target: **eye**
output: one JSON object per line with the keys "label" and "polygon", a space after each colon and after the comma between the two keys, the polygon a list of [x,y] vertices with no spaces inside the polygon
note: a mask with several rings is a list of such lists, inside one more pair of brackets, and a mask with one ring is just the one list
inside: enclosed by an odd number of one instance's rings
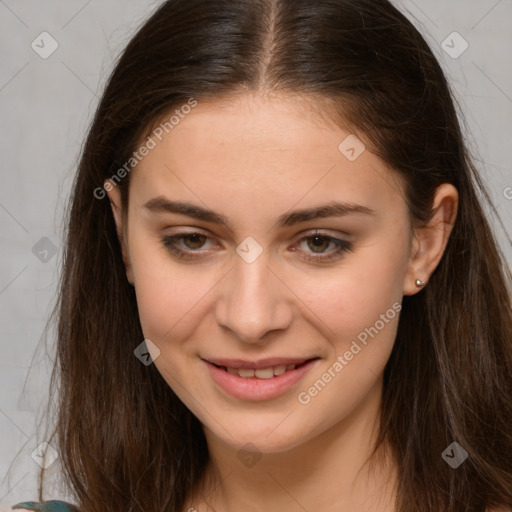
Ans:
{"label": "eye", "polygon": [[[179,234],[163,237],[162,240],[163,246],[175,254],[181,259],[193,259],[197,257],[195,254],[191,254],[204,246],[204,240],[209,238],[209,237],[200,233],[179,233]],[[185,250],[179,247],[177,242],[182,241],[185,245]]]}
{"label": "eye", "polygon": [[[306,236],[301,238],[298,245],[306,244],[307,249],[299,251],[304,253],[303,257],[305,260],[317,262],[326,262],[341,258],[343,254],[354,250],[353,243],[316,231]],[[204,247],[205,242],[211,238],[201,233],[192,232],[190,233],[180,233],[173,235],[162,237],[162,243],[166,249],[175,254],[178,258],[191,260],[199,258],[204,251],[199,251]],[[334,246],[334,250],[327,250]],[[296,251],[295,247],[292,251]]]}
{"label": "eye", "polygon": [[[353,243],[316,231],[315,232],[301,239],[299,243],[305,243],[307,248],[312,250],[305,251],[304,259],[317,262],[327,262],[341,258],[346,253],[354,250]],[[334,246],[334,250],[328,251],[328,248]]]}

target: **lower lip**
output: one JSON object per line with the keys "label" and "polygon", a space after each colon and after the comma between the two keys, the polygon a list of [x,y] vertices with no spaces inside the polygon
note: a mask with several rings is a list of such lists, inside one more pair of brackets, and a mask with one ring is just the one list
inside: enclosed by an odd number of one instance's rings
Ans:
{"label": "lower lip", "polygon": [[274,398],[279,396],[290,390],[320,359],[315,359],[308,362],[302,366],[293,370],[288,370],[283,374],[269,379],[251,378],[243,378],[229,373],[223,369],[205,361],[213,380],[227,393],[237,398],[244,400],[260,401]]}

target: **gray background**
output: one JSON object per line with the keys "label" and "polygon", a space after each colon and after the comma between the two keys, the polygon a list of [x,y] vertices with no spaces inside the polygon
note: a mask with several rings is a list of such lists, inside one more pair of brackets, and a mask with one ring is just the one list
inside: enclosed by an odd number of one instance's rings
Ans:
{"label": "gray background", "polygon": [[[70,0],[66,1],[0,0],[0,153],[3,158],[0,169],[0,383],[0,507],[36,497],[38,466],[30,455],[45,438],[36,429],[46,397],[50,364],[43,345],[47,318],[54,302],[62,249],[62,217],[84,135],[113,62],[139,24],[161,2],[145,0]],[[466,138],[508,232],[512,224],[512,181],[510,160],[512,105],[512,0],[506,0],[414,0],[394,1],[424,34],[446,72],[460,106]],[[44,30],[58,42],[58,49],[45,60],[30,46]],[[443,48],[443,43],[456,30],[470,45],[459,58],[451,58]],[[497,232],[508,261],[512,262],[512,250],[502,231]],[[56,482],[50,498],[67,498]],[[449,38],[446,44],[460,48],[457,39]],[[57,475],[58,461],[51,468]],[[54,333],[48,332],[50,347]]]}

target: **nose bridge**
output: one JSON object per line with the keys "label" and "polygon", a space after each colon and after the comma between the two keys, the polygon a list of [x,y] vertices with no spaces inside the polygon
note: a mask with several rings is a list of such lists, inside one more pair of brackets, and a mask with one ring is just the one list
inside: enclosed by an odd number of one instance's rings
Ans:
{"label": "nose bridge", "polygon": [[[268,252],[261,252],[254,259],[254,251],[250,257],[246,257],[255,249],[249,245],[242,244],[238,247],[233,270],[226,277],[228,283],[223,289],[221,302],[217,310],[217,320],[219,324],[233,331],[239,340],[248,343],[255,343],[261,340],[268,331],[287,328],[291,320],[291,309],[287,299],[286,288],[273,274],[268,268],[269,262]],[[243,252],[249,247],[249,251]]]}

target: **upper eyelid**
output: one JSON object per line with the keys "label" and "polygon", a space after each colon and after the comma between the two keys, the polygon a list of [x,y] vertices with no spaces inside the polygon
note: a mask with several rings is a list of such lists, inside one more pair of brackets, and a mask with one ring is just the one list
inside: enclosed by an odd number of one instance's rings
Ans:
{"label": "upper eyelid", "polygon": [[[305,230],[294,236],[294,238],[299,239],[299,240],[303,238],[317,235],[326,237],[337,238],[343,237],[350,238],[350,234],[342,232],[331,233],[328,229],[316,228],[309,228],[311,229]],[[186,236],[195,235],[195,234],[199,235],[204,236],[211,240],[218,240],[217,237],[203,231],[199,228],[193,228],[189,231],[178,231],[175,233],[167,234],[163,235],[163,238]]]}
{"label": "upper eyelid", "polygon": [[[344,239],[344,237],[333,236],[327,233],[322,232],[318,227],[311,232],[302,232],[293,244],[294,247],[304,242],[303,241],[316,235],[328,239],[330,244],[332,244],[332,250],[322,251],[320,253],[298,250],[304,253],[303,260],[318,264],[334,262],[342,258],[345,253],[349,253],[354,251],[356,246],[354,241]],[[211,240],[213,238],[209,235],[204,235],[197,231],[192,231],[188,232],[181,232],[171,235],[167,235],[162,238],[162,242],[166,246],[168,250],[174,252],[176,256],[182,259],[195,260],[202,257],[208,257],[210,251],[206,250],[202,247],[196,249],[192,249],[185,247],[178,247],[179,242],[183,240],[184,237],[197,234]]]}
{"label": "upper eyelid", "polygon": [[[351,241],[343,237],[348,237],[348,234],[335,235],[331,234],[327,231],[324,231],[319,228],[315,228],[312,230],[307,230],[296,235],[294,243],[298,243],[304,240],[304,239],[312,237],[316,235],[318,236],[340,241],[342,242],[351,243]],[[178,241],[187,236],[196,235],[205,236],[209,241],[216,240],[216,238],[197,229],[195,230],[187,231],[183,231],[163,236],[163,239],[174,239]],[[200,248],[196,250],[184,248],[183,251],[200,252],[204,248]]]}

